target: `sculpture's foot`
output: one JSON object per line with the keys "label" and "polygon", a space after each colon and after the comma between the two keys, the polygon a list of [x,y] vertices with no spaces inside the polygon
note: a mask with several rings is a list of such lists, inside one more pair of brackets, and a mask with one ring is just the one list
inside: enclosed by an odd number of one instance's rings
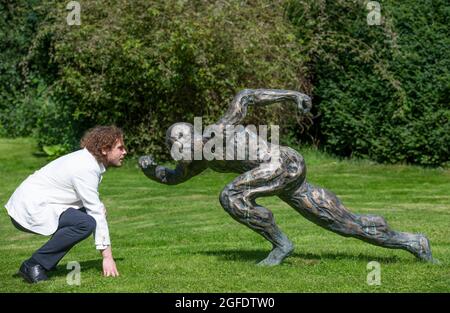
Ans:
{"label": "sculpture's foot", "polygon": [[278,265],[287,257],[291,254],[294,249],[294,247],[292,243],[290,243],[282,247],[274,247],[267,257],[265,259],[258,263],[259,266],[273,266]]}
{"label": "sculpture's foot", "polygon": [[417,241],[410,245],[408,250],[412,253],[418,258],[423,261],[428,262],[435,264],[439,264],[440,262],[432,257],[432,254],[429,241],[425,235],[421,234],[417,234]]}

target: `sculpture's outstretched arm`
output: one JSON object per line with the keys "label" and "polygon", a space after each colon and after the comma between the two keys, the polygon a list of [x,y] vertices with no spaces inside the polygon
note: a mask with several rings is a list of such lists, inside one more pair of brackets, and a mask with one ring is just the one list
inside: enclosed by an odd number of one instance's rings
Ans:
{"label": "sculpture's outstretched arm", "polygon": [[310,97],[305,94],[296,91],[272,89],[244,89],[236,95],[224,116],[219,120],[217,124],[228,125],[235,125],[240,123],[245,118],[247,111],[248,105],[266,105],[283,101],[293,101],[303,113],[307,113],[310,109],[312,105]]}
{"label": "sculpture's outstretched arm", "polygon": [[207,168],[206,164],[202,161],[194,161],[189,163],[181,162],[178,163],[175,169],[172,169],[159,165],[154,161],[152,156],[141,156],[138,162],[140,167],[146,176],[151,179],[159,183],[170,185],[174,185],[179,184],[186,181],[191,178],[199,174]]}

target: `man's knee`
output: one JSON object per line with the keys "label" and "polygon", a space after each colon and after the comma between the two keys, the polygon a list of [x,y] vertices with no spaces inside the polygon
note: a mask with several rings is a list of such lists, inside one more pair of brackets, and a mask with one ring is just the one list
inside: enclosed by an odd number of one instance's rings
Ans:
{"label": "man's knee", "polygon": [[96,227],[96,223],[95,219],[91,216],[87,214],[85,214],[85,216],[79,221],[78,226],[81,231],[87,236],[91,234],[95,231]]}

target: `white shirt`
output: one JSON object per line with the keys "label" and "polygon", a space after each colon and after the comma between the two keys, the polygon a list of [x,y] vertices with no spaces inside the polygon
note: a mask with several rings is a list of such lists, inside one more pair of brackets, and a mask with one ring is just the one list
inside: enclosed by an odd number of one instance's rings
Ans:
{"label": "white shirt", "polygon": [[103,250],[110,245],[109,231],[104,210],[104,205],[99,199],[98,187],[105,169],[104,165],[96,160],[94,156],[85,148],[56,159],[31,175],[17,188],[5,206],[10,216],[23,227],[36,233],[44,235],[50,235],[56,232],[61,214],[70,207],[75,209],[86,208],[86,212],[96,220],[96,228],[94,234],[96,249]]}

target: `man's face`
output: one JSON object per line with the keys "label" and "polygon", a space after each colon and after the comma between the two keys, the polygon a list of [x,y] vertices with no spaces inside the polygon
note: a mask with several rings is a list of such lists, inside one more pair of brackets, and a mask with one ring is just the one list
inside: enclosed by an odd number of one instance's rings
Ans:
{"label": "man's face", "polygon": [[105,167],[113,166],[116,167],[120,167],[122,164],[124,158],[127,153],[122,139],[118,139],[110,150],[104,149],[103,148],[102,152],[106,159],[106,162]]}

